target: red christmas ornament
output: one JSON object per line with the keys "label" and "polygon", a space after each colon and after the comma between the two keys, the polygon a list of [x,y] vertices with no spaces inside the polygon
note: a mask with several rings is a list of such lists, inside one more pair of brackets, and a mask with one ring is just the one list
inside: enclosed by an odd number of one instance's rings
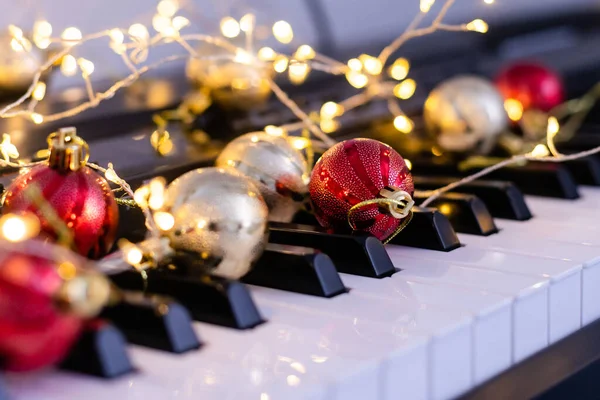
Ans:
{"label": "red christmas ornament", "polygon": [[77,317],[59,312],[54,303],[53,296],[59,289],[63,282],[57,271],[56,266],[48,260],[17,252],[9,252],[0,257],[0,368],[11,371],[27,371],[57,363],[64,357],[78,336],[82,326],[82,320]]}
{"label": "red christmas ornament", "polygon": [[523,110],[535,109],[547,112],[564,101],[564,87],[560,77],[555,73],[542,65],[530,63],[514,63],[500,72],[496,79],[496,84],[505,99],[512,99],[517,100],[523,105]]}
{"label": "red christmas ornament", "polygon": [[46,215],[26,192],[30,185],[37,185],[45,201],[50,205],[57,217],[61,219],[72,232],[73,250],[85,256],[96,259],[106,254],[114,243],[118,221],[118,208],[113,194],[106,180],[90,168],[85,165],[84,150],[87,146],[84,141],[77,136],[73,128],[65,128],[49,139],[51,153],[48,164],[35,166],[28,172],[17,177],[7,189],[3,213],[17,213],[27,211],[35,213],[40,218],[43,234],[54,239],[58,238],[55,228]]}
{"label": "red christmas ornament", "polygon": [[[354,139],[338,143],[323,154],[314,167],[309,186],[311,199],[314,206],[317,219],[322,226],[338,231],[342,231],[350,229],[348,215],[353,229],[369,233],[383,241],[396,232],[401,222],[400,213],[411,208],[414,189],[412,177],[408,168],[402,157],[388,145],[372,139]],[[384,198],[403,199],[409,204],[404,210],[391,206],[379,204],[369,204],[351,212],[352,207],[365,201]],[[402,216],[407,216],[405,211]]]}

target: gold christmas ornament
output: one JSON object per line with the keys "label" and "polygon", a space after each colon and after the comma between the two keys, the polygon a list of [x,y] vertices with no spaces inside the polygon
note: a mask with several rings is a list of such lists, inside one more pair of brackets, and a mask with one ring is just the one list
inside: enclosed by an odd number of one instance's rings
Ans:
{"label": "gold christmas ornament", "polygon": [[292,146],[285,137],[271,135],[264,132],[254,132],[240,136],[229,143],[221,153],[216,162],[216,166],[224,168],[229,167],[233,168],[250,178],[261,192],[269,209],[269,221],[290,222],[302,204],[308,191],[307,183],[309,179],[309,172],[307,162],[302,153]]}
{"label": "gold christmas ornament", "polygon": [[232,169],[210,168],[202,168],[187,173],[174,180],[168,187],[165,194],[165,203],[161,211],[171,214],[173,219],[170,229],[165,231],[164,235],[169,238],[170,246],[177,252],[193,253],[214,263],[213,274],[232,279],[237,279],[243,276],[250,270],[253,263],[261,254],[267,242],[267,225],[268,209],[259,191],[249,179]]}
{"label": "gold christmas ornament", "polygon": [[33,81],[34,77],[45,61],[45,56],[44,52],[33,45],[29,40],[24,37],[16,38],[8,33],[0,34],[0,92],[20,94],[25,93]]}
{"label": "gold christmas ornament", "polygon": [[484,155],[491,151],[495,144],[499,135],[507,128],[508,120],[504,107],[503,98],[493,84],[486,79],[474,76],[459,76],[445,81],[436,87],[430,94],[425,103],[424,114],[425,123],[428,131],[435,135],[439,146],[447,151],[456,152],[474,153]]}
{"label": "gold christmas ornament", "polygon": [[213,100],[225,109],[236,110],[248,110],[263,104],[269,99],[271,92],[268,79],[274,76],[275,72],[272,68],[256,59],[251,55],[246,53],[234,57],[237,59],[226,58],[232,54],[225,49],[211,45],[205,44],[197,49],[198,57],[208,57],[212,59],[203,59],[191,57],[187,64],[186,73],[189,81],[196,87],[208,89]]}

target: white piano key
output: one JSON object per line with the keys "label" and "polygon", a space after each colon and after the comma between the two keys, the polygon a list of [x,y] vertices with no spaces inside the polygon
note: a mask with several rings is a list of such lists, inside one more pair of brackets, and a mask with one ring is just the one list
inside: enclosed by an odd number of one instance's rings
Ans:
{"label": "white piano key", "polygon": [[[567,260],[569,252],[574,250],[570,244],[556,242],[550,245],[529,237],[500,231],[500,233],[486,237],[471,235],[459,234],[460,241],[467,246],[448,253],[449,257],[441,258],[437,255],[428,256],[438,259],[464,259],[460,253],[465,252],[479,261],[488,258],[500,257],[503,261],[494,263],[495,259],[477,267],[490,268],[512,273],[550,278],[550,309],[550,343],[554,342],[575,331],[581,326],[582,304],[582,265],[579,261],[564,261],[557,259],[536,257],[543,255],[544,246],[553,248],[552,252],[556,254],[563,254]],[[501,255],[496,254],[492,257],[487,251],[497,251],[505,254]]]}
{"label": "white piano key", "polygon": [[[324,314],[329,319],[336,316],[352,322],[345,331],[340,333],[340,338],[354,351],[368,343],[374,348],[368,352],[371,357],[379,356],[387,360],[385,364],[388,368],[382,368],[380,372],[393,372],[406,368],[406,351],[395,344],[399,339],[425,338],[429,339],[425,376],[427,380],[427,398],[436,399],[444,399],[453,398],[465,392],[473,386],[472,362],[472,318],[469,314],[432,307],[427,305],[373,298],[352,292],[329,299],[301,295],[260,287],[252,287],[253,295],[259,303],[305,312],[309,315]],[[392,393],[383,393],[385,399],[392,395],[397,398],[397,390],[413,385],[404,377],[394,374],[384,377],[384,381],[388,383],[384,388],[395,389]],[[360,338],[367,343],[362,344],[355,339]],[[352,387],[344,393],[352,393]],[[344,390],[345,380],[340,390]]]}
{"label": "white piano key", "polygon": [[[455,285],[459,287],[482,290],[507,296],[513,298],[512,315],[513,341],[512,346],[512,362],[519,362],[547,346],[550,326],[549,317],[549,280],[545,278],[513,274],[481,267],[490,264],[502,265],[506,255],[498,252],[488,252],[484,254],[469,254],[461,248],[448,253],[438,252],[401,246],[388,245],[387,249],[396,267],[404,269],[395,276],[413,281],[449,285]],[[444,260],[442,255],[453,255],[450,259]]]}
{"label": "white piano key", "polygon": [[400,273],[389,278],[377,280],[346,274],[342,274],[343,281],[347,287],[351,288],[352,292],[378,297],[388,298],[393,300],[417,304],[427,304],[449,309],[469,312],[474,316],[473,337],[474,366],[473,371],[475,384],[479,384],[506,369],[511,365],[512,340],[512,309],[513,301],[511,297],[487,292],[483,290],[457,287],[453,285],[444,284],[442,280],[437,284],[425,283],[408,280]]}

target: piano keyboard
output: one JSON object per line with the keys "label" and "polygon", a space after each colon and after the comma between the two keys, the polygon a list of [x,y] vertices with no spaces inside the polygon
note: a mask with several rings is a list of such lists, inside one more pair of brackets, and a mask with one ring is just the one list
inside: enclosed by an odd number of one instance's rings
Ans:
{"label": "piano keyboard", "polygon": [[377,279],[341,273],[341,277],[349,292],[328,299],[250,285],[251,294],[266,322],[252,329],[238,330],[194,321],[194,328],[204,345],[198,350],[177,355],[130,344],[129,352],[137,371],[108,381],[77,374],[53,370],[21,375],[7,374],[4,379],[12,400],[82,398],[90,399],[123,398],[165,399],[170,398],[236,399],[446,399],[455,398],[542,350],[600,317],[600,248],[594,214],[600,205],[600,188],[580,187],[581,199],[571,200],[525,196],[534,218],[527,221],[494,219],[499,232],[488,236],[458,234],[463,247],[447,252],[388,244],[387,251],[398,272],[389,277]]}

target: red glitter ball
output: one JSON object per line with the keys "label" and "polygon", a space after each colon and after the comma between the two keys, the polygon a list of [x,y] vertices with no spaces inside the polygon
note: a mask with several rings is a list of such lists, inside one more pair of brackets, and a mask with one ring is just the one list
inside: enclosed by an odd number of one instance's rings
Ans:
{"label": "red glitter ball", "polygon": [[53,304],[52,296],[60,286],[62,281],[53,264],[47,260],[14,252],[0,257],[0,368],[11,371],[27,371],[55,364],[61,361],[77,338],[82,327],[82,321],[76,317],[60,313]]}
{"label": "red glitter ball", "polygon": [[502,70],[496,79],[496,86],[505,99],[514,99],[519,101],[522,105],[524,110],[535,109],[546,112],[563,102],[564,98],[564,87],[560,77],[555,73],[549,69],[541,65],[532,63],[515,63]]}
{"label": "red glitter ball", "polygon": [[113,194],[106,180],[88,167],[84,166],[75,171],[62,172],[44,165],[40,165],[33,168],[28,172],[17,177],[7,189],[7,194],[2,213],[17,213],[25,211],[35,212],[41,221],[43,234],[55,239],[57,236],[51,224],[45,219],[43,214],[30,200],[25,190],[28,185],[37,184],[44,198],[54,210],[56,214],[72,231],[74,242],[73,249],[80,254],[95,259],[102,257],[109,251],[115,239],[118,222],[118,208]]}
{"label": "red glitter ball", "polygon": [[[378,198],[379,192],[385,187],[393,187],[404,191],[412,195],[414,191],[413,179],[402,157],[388,145],[372,139],[352,139],[337,144],[324,153],[313,169],[309,188],[317,219],[322,226],[338,231],[346,231],[350,229],[347,216],[351,207],[363,201]],[[369,205],[353,213],[352,220],[357,230],[369,233],[383,241],[396,231],[401,221],[386,213],[381,211],[377,205]]]}

